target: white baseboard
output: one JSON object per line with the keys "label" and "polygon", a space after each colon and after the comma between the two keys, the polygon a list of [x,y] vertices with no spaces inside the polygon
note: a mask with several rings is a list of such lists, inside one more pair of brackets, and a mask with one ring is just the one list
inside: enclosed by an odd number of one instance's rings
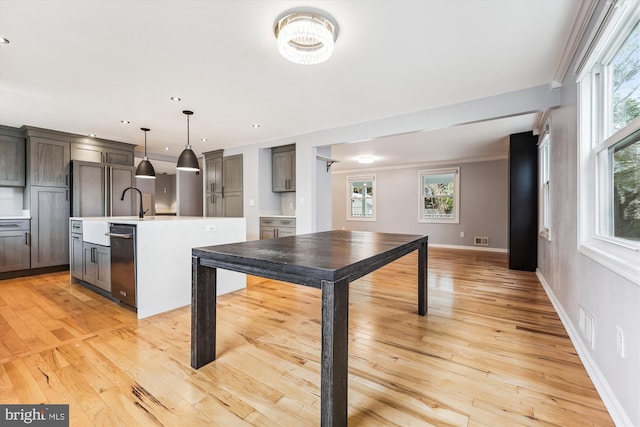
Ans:
{"label": "white baseboard", "polygon": [[579,357],[614,422],[618,426],[632,426],[633,424],[613,392],[606,379],[591,356],[588,349],[580,338],[579,331],[575,328],[568,315],[558,300],[541,272],[537,269],[536,274],[569,335],[572,342],[577,351]]}
{"label": "white baseboard", "polygon": [[486,247],[472,246],[450,245],[446,244],[435,244],[429,243],[428,245],[429,247],[442,248],[455,249],[470,250],[481,251],[494,252],[507,253],[508,251],[507,249]]}

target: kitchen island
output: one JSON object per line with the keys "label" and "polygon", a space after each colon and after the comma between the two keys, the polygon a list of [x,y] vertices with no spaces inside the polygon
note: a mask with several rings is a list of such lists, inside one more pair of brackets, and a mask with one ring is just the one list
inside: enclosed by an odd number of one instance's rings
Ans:
{"label": "kitchen island", "polygon": [[[110,246],[110,239],[103,234],[109,232],[109,224],[122,224],[136,226],[135,255],[136,297],[137,314],[140,319],[191,304],[191,248],[246,241],[246,218],[188,217],[176,216],[139,217],[75,217],[70,219],[72,233],[70,247],[73,258],[73,240],[81,236],[83,246],[94,245],[105,247]],[[218,287],[218,295],[246,287],[245,274],[225,271]],[[94,253],[85,250],[77,253],[81,253],[83,267],[82,271],[87,272],[86,265]],[[111,292],[110,285],[99,286],[106,292]],[[75,274],[72,266],[72,278],[82,278]],[[81,221],[81,229],[77,228]]]}

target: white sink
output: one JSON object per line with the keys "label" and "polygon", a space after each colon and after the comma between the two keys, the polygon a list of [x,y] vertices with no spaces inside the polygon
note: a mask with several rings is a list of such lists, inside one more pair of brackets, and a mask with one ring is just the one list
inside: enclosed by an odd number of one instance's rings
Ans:
{"label": "white sink", "polygon": [[110,246],[110,237],[104,235],[109,231],[109,223],[106,221],[96,220],[98,221],[89,221],[85,220],[83,223],[83,241],[104,246]]}

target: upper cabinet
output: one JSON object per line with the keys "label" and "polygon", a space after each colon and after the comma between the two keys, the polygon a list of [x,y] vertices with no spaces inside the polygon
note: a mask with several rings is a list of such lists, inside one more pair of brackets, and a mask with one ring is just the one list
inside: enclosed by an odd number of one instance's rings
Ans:
{"label": "upper cabinet", "polygon": [[97,143],[73,143],[71,147],[71,159],[74,160],[98,163],[103,163],[115,165],[129,166],[133,166],[134,162],[134,147],[116,148],[108,145]]}
{"label": "upper cabinet", "polygon": [[205,153],[205,191],[206,195],[205,210],[205,216],[218,217],[242,217],[243,213],[243,158],[241,154],[225,157],[222,150],[217,150],[213,152]]}
{"label": "upper cabinet", "polygon": [[47,139],[38,137],[29,137],[30,165],[30,184],[36,186],[69,187],[70,143],[58,140]]}
{"label": "upper cabinet", "polygon": [[25,141],[24,134],[21,130],[4,126],[0,126],[0,186],[4,186],[25,187]]}
{"label": "upper cabinet", "polygon": [[296,161],[295,144],[291,144],[286,146],[274,147],[271,149],[272,155],[272,192],[296,192]]}

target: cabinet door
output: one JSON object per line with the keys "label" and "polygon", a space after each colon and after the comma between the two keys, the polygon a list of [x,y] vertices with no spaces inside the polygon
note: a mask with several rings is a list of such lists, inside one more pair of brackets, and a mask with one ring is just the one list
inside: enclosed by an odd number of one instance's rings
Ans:
{"label": "cabinet door", "polygon": [[71,160],[76,161],[83,161],[97,163],[103,163],[103,149],[99,146],[71,143]]}
{"label": "cabinet door", "polygon": [[219,217],[223,216],[222,184],[223,180],[223,161],[222,157],[218,157],[214,158],[210,158],[206,160],[206,176],[205,182],[206,186],[205,191],[206,192],[205,215],[209,217]]}
{"label": "cabinet door", "polygon": [[109,164],[127,166],[133,166],[134,162],[134,153],[131,151],[121,150],[109,148],[105,148],[105,162]]}
{"label": "cabinet door", "polygon": [[101,164],[97,163],[73,161],[72,172],[73,187],[72,202],[72,211],[74,217],[85,217],[106,216],[105,179],[105,167]]}
{"label": "cabinet door", "polygon": [[29,234],[27,230],[4,231],[0,227],[0,272],[4,272],[22,270],[30,268],[30,261]]}
{"label": "cabinet door", "polygon": [[225,189],[224,198],[224,208],[223,217],[243,217],[243,201],[242,192],[227,193]]}
{"label": "cabinet door", "polygon": [[98,265],[97,261],[95,245],[88,243],[83,243],[83,280],[88,283],[95,285],[97,280],[98,272]]}
{"label": "cabinet door", "polygon": [[291,174],[292,167],[291,162],[291,156],[289,152],[281,152],[272,154],[272,191],[277,192],[284,192],[289,191],[289,183],[292,177]]}
{"label": "cabinet door", "polygon": [[111,269],[110,248],[102,246],[96,245],[96,251],[95,255],[97,264],[95,285],[106,291],[111,292]]}
{"label": "cabinet door", "polygon": [[282,228],[278,228],[277,231],[277,236],[278,238],[292,236],[296,235],[295,228],[284,227]]}
{"label": "cabinet door", "polygon": [[25,140],[21,138],[5,135],[0,135],[0,186],[25,186]]}
{"label": "cabinet door", "polygon": [[260,239],[272,239],[276,237],[275,231],[274,227],[263,226],[261,227],[260,228]]}
{"label": "cabinet door", "polygon": [[29,142],[30,154],[30,171],[31,185],[42,186],[69,187],[69,182],[70,148],[70,143],[61,141],[44,139],[45,138],[32,137]]}
{"label": "cabinet door", "polygon": [[70,272],[71,276],[75,277],[82,280],[83,278],[83,248],[82,235],[78,234],[72,233],[70,248]]}
{"label": "cabinet door", "polygon": [[36,268],[69,264],[69,215],[70,209],[69,190],[64,188],[50,187],[41,187],[31,186],[31,213],[32,217],[31,224],[31,267]]}
{"label": "cabinet door", "polygon": [[109,207],[108,211],[110,216],[129,216],[134,215],[138,212],[136,200],[139,194],[134,190],[129,190],[122,201],[121,196],[126,188],[134,186],[135,169],[133,167],[119,166],[109,166],[109,183],[108,188],[110,188],[109,201]]}
{"label": "cabinet door", "polygon": [[240,154],[223,158],[223,184],[225,193],[239,192],[243,192],[243,156]]}

